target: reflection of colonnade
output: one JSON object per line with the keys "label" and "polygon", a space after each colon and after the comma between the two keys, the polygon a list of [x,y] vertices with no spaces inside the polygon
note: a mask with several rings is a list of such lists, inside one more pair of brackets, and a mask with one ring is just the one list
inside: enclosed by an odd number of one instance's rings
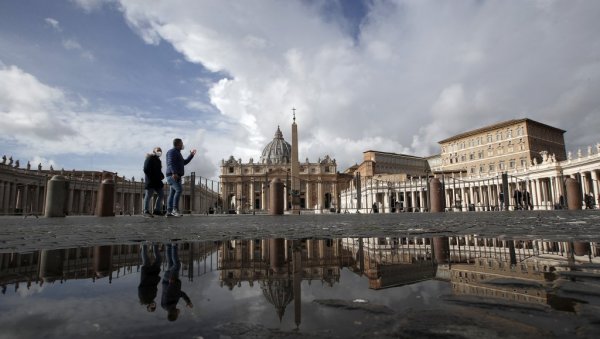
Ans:
{"label": "reflection of colonnade", "polygon": [[[14,284],[15,292],[22,283],[26,283],[28,289],[33,284],[51,283],[56,281],[62,282],[73,279],[99,279],[107,277],[109,282],[122,276],[132,273],[135,266],[137,272],[141,264],[140,253],[140,244],[133,245],[110,245],[61,249],[42,250],[25,253],[0,253],[0,283],[4,294],[7,285]],[[182,269],[181,276],[193,280],[194,276],[203,274],[212,269],[212,262],[210,258],[216,249],[216,245],[211,242],[180,243],[179,257],[182,263]],[[197,272],[193,271],[194,262],[204,261],[203,273],[199,266]],[[163,266],[167,264],[163,260]],[[206,267],[207,261],[210,267]]]}
{"label": "reflection of colonnade", "polygon": [[[502,201],[506,198],[511,211],[518,208],[540,210],[547,210],[566,207],[566,192],[564,180],[571,177],[579,183],[582,195],[582,208],[588,207],[597,208],[600,204],[600,146],[594,150],[589,146],[587,156],[579,152],[576,158],[569,155],[568,160],[556,161],[551,157],[546,157],[540,162],[521,170],[506,171],[506,180],[503,180],[501,171],[475,175],[460,171],[449,173],[433,173],[429,178],[436,177],[444,184],[444,197],[447,210],[460,211],[486,211],[502,209]],[[410,177],[402,181],[388,181],[378,180],[377,177],[359,180],[355,178],[351,183],[349,189],[342,191],[340,196],[342,211],[352,213],[358,212],[369,213],[373,211],[373,204],[377,204],[379,213],[402,212],[424,212],[427,208],[428,176]],[[529,196],[530,206],[524,202],[525,195]],[[506,183],[506,193],[508,197],[504,197],[504,183]],[[521,197],[519,202],[516,197]]]}
{"label": "reflection of colonnade", "polygon": [[[132,214],[141,213],[144,195],[144,183],[133,178],[129,179],[119,176],[115,173],[87,171],[58,171],[50,170],[19,168],[0,163],[0,215],[29,214],[40,215],[44,213],[47,182],[55,175],[64,175],[68,184],[66,202],[66,209],[69,215],[89,215],[94,214],[99,187],[103,179],[112,179],[115,183],[114,210],[116,214]],[[184,188],[181,199],[182,210],[203,213],[207,212],[210,207],[215,207],[218,202],[218,193],[207,185],[207,180],[200,180],[198,185],[191,185],[192,181],[197,181],[194,176],[184,177]],[[168,186],[165,184],[165,200],[168,192]]]}

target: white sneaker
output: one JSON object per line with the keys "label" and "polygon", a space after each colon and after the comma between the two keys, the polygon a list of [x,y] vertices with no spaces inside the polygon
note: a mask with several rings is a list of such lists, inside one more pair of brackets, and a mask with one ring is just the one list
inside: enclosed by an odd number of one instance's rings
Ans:
{"label": "white sneaker", "polygon": [[174,209],[173,210],[171,213],[171,216],[176,217],[182,217],[182,213],[181,215],[178,210]]}

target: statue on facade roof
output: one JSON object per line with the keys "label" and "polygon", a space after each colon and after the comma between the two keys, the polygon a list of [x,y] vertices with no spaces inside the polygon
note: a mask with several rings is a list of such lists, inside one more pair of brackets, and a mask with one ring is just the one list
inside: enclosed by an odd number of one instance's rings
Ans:
{"label": "statue on facade roof", "polygon": [[29,169],[30,171],[31,167],[30,161],[28,161],[26,167],[28,171]]}
{"label": "statue on facade roof", "polygon": [[592,154],[592,147],[591,145],[587,147],[589,148],[587,150],[588,152],[588,156],[591,156]]}
{"label": "statue on facade roof", "polygon": [[53,171],[54,169],[52,165],[50,165],[50,171]]}
{"label": "statue on facade roof", "polygon": [[578,149],[577,155],[579,159],[580,158],[582,157],[582,153],[581,149]]}
{"label": "statue on facade roof", "polygon": [[569,161],[572,160],[572,153],[570,150],[567,155],[567,158]]}
{"label": "statue on facade roof", "polygon": [[15,166],[13,167],[18,168],[20,167],[20,161],[17,159],[15,163]]}
{"label": "statue on facade roof", "polygon": [[42,169],[42,165],[40,162],[38,165],[38,171],[41,171]]}
{"label": "statue on facade roof", "polygon": [[532,160],[533,166],[537,166],[538,162],[537,164],[537,158],[534,157]]}
{"label": "statue on facade roof", "polygon": [[13,163],[13,159],[11,155],[9,158],[8,166],[9,165],[10,167]]}
{"label": "statue on facade roof", "polygon": [[3,165],[6,164],[6,159],[7,161],[6,155],[3,155],[2,159],[2,163]]}

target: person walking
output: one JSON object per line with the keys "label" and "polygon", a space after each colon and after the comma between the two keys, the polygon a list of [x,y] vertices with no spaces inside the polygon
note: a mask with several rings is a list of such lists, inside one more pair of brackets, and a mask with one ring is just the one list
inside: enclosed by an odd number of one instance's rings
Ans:
{"label": "person walking", "polygon": [[170,188],[167,204],[167,217],[178,217],[182,216],[179,211],[179,201],[182,190],[181,179],[184,175],[184,166],[190,162],[196,153],[195,149],[191,150],[189,155],[185,160],[181,154],[181,150],[185,148],[182,140],[178,138],[173,140],[173,148],[168,151],[166,156],[167,166],[166,177],[167,175],[167,183],[169,184]]}
{"label": "person walking", "polygon": [[[145,189],[144,206],[143,217],[153,217],[153,215],[163,215],[162,208],[164,195],[163,188],[164,184],[163,182],[164,176],[162,172],[162,164],[160,158],[162,151],[160,147],[155,147],[152,153],[147,154],[143,169],[145,174]],[[155,191],[157,194],[157,199],[154,205],[153,214],[150,211],[150,207],[151,199]]]}

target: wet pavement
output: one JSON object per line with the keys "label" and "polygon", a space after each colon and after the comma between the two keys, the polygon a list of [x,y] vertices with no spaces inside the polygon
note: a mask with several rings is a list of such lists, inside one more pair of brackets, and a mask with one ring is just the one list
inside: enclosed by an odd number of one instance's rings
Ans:
{"label": "wet pavement", "polygon": [[525,211],[503,212],[413,213],[387,214],[352,214],[294,215],[272,216],[264,215],[184,216],[180,218],[169,218],[159,217],[148,219],[141,216],[123,216],[100,218],[89,216],[71,216],[64,218],[0,217],[0,252],[101,244],[118,244],[141,241],[162,241],[166,238],[172,239],[209,241],[237,238],[258,238],[281,237],[292,239],[311,237],[373,236],[388,235],[429,235],[476,234],[506,237],[529,236],[548,238],[567,238],[600,240],[600,210],[585,210],[581,211]]}
{"label": "wet pavement", "polygon": [[600,215],[597,211],[452,213],[440,214],[260,216],[185,216],[178,219],[130,217],[101,218],[75,217],[56,219],[0,218],[0,282],[2,289],[0,308],[0,338],[78,337],[189,338],[503,338],[593,338],[600,329]]}

